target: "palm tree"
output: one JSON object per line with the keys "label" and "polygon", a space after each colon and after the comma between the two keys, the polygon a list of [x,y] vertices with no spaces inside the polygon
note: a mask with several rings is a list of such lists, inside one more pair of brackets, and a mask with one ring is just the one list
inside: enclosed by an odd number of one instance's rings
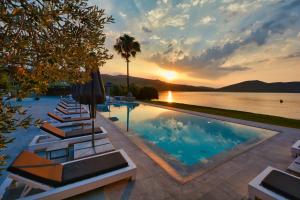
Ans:
{"label": "palm tree", "polygon": [[130,36],[126,34],[123,34],[125,35],[119,37],[116,41],[116,45],[115,43],[114,48],[117,52],[117,53],[121,55],[121,57],[125,59],[127,63],[127,95],[129,95],[129,66],[130,58],[132,57],[134,58],[138,52],[141,52],[140,46],[139,42],[135,40],[135,38]]}

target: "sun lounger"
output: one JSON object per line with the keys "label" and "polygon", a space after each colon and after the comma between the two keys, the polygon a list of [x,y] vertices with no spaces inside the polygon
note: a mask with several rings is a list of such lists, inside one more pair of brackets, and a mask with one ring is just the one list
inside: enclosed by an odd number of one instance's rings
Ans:
{"label": "sun lounger", "polygon": [[89,113],[87,111],[83,109],[80,111],[81,110],[75,111],[73,111],[67,110],[61,107],[57,106],[56,109],[58,111],[64,114],[65,115],[71,115],[78,114],[82,114]]}
{"label": "sun lounger", "polygon": [[287,170],[292,173],[298,176],[300,176],[300,157],[297,157],[289,166]]}
{"label": "sun lounger", "polygon": [[[79,137],[88,135],[92,134],[92,129],[77,129],[70,131],[68,131],[66,132],[61,129],[54,126],[49,123],[45,122],[40,128],[40,129],[57,137],[61,139],[66,139],[74,137]],[[102,129],[99,127],[95,127],[94,130],[95,134],[102,133]]]}
{"label": "sun lounger", "polygon": [[[87,129],[79,129],[71,131],[65,132],[63,130],[59,129],[48,123],[44,123],[42,127],[44,127],[41,129],[51,134],[49,135],[42,134],[40,135],[36,135],[32,140],[28,147],[28,149],[29,149],[33,151],[38,150],[43,150],[49,147],[57,144],[63,142],[67,143],[68,145],[72,145],[76,143],[88,141],[92,139],[92,130],[91,128]],[[99,128],[95,128],[95,132],[94,139],[101,139],[106,138],[108,134],[106,130],[102,127],[97,127]]]}
{"label": "sun lounger", "polygon": [[77,103],[77,101],[73,99],[70,98],[66,99],[68,98],[63,98],[62,97],[61,102],[72,103]]}
{"label": "sun lounger", "polygon": [[60,102],[60,103],[66,106],[76,106],[81,105],[77,102],[70,102],[72,103],[68,102],[70,103],[63,101]]}
{"label": "sun lounger", "polygon": [[46,113],[48,114],[48,116],[62,123],[71,122],[75,122],[87,120],[90,120],[90,117],[62,117],[51,112]]}
{"label": "sun lounger", "polygon": [[293,157],[296,157],[300,155],[300,140],[296,141],[292,146],[291,149],[291,153]]}
{"label": "sun lounger", "polygon": [[[24,151],[19,155],[8,169],[10,173],[7,179],[12,179],[18,182],[26,184],[22,194],[25,199],[65,199],[112,183],[120,180],[127,179],[135,180],[136,169],[135,165],[123,150],[118,150],[107,153],[88,157],[63,163],[55,163],[52,161],[38,156],[32,152]],[[25,196],[34,188],[44,190],[44,192],[29,196]]]}
{"label": "sun lounger", "polygon": [[84,107],[80,104],[72,104],[68,105],[70,104],[66,105],[64,104],[60,102],[59,104],[58,102],[58,105],[66,109],[71,108],[78,108],[79,110],[80,106],[82,108]]}
{"label": "sun lounger", "polygon": [[300,200],[300,178],[295,176],[279,170],[271,167],[268,167],[255,178],[248,184],[249,199],[252,200],[258,199],[267,200],[285,200],[289,199]]}
{"label": "sun lounger", "polygon": [[[67,112],[72,112],[70,113],[77,114],[83,114],[87,113],[87,112],[84,107],[63,107],[59,105],[55,108],[57,109],[57,108],[65,110]],[[72,113],[74,112],[76,112],[76,113]],[[60,110],[59,112],[61,112]]]}

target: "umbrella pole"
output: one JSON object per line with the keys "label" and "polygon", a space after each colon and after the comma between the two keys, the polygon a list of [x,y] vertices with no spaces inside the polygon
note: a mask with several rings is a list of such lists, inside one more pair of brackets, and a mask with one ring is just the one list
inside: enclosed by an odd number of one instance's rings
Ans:
{"label": "umbrella pole", "polygon": [[92,145],[94,149],[95,145],[95,141],[94,140],[95,136],[94,125],[94,121],[96,117],[95,108],[95,98],[94,83],[94,78],[92,75],[92,103],[91,101],[92,105],[91,103],[92,117]]}
{"label": "umbrella pole", "polygon": [[129,130],[129,108],[127,104],[127,133]]}
{"label": "umbrella pole", "polygon": [[95,147],[94,134],[94,117],[92,120],[92,134],[93,132],[92,137],[92,143],[93,149]]}

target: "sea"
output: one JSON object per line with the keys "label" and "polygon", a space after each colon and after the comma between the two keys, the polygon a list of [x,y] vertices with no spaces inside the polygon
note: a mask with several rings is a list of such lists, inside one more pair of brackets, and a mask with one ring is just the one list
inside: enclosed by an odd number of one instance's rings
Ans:
{"label": "sea", "polygon": [[271,115],[283,117],[287,118],[300,119],[300,93],[251,93],[229,92],[190,92],[168,91],[164,91],[159,93],[159,101],[174,102],[188,104],[211,107],[227,109],[243,111],[255,113]]}

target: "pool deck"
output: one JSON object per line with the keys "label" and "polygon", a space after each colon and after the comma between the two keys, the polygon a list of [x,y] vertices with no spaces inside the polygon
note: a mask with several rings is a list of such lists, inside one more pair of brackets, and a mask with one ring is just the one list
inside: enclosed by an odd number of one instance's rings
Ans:
{"label": "pool deck", "polygon": [[[109,120],[105,118],[99,113],[97,113],[97,124],[102,126],[109,132],[109,138],[115,147],[124,149],[135,163],[138,167],[136,181],[130,182],[125,180],[103,187],[91,192],[83,194],[71,199],[151,199],[155,200],[182,199],[208,199],[212,200],[217,199],[223,200],[228,199],[247,199],[248,195],[248,182],[256,176],[268,166],[272,166],[285,171],[294,158],[290,155],[290,148],[294,142],[300,138],[300,130],[271,125],[264,124],[229,118],[200,113],[185,111],[185,112],[227,121],[258,127],[278,131],[279,133],[273,137],[244,152],[207,172],[199,176],[184,184],[180,183],[173,178],[129,139],[119,127]],[[172,110],[183,111],[179,109]]]}

